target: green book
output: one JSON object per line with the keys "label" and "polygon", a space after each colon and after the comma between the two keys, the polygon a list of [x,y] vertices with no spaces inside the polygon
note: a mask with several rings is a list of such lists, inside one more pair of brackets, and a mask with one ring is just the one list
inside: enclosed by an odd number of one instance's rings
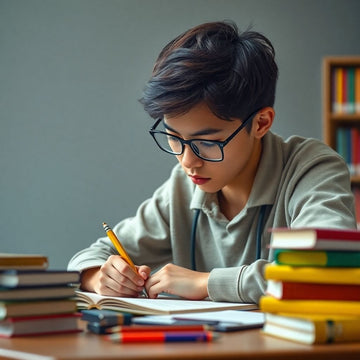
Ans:
{"label": "green book", "polygon": [[304,266],[327,267],[360,267],[360,251],[323,251],[301,250],[275,249],[274,254],[274,259],[276,263],[281,265]]}

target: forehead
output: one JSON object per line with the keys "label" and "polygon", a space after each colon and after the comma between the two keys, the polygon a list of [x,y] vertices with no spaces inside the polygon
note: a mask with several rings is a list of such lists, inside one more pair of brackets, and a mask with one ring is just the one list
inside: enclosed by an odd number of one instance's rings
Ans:
{"label": "forehead", "polygon": [[187,113],[179,115],[171,116],[173,115],[164,115],[164,124],[166,128],[172,131],[183,134],[191,134],[199,132],[208,133],[216,133],[230,129],[236,128],[240,123],[237,121],[231,121],[222,119],[216,116],[209,108],[205,103],[200,103],[189,110]]}

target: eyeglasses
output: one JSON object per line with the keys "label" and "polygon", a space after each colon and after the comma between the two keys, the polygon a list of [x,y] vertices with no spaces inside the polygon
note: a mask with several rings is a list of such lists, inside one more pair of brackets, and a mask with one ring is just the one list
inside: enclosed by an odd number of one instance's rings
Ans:
{"label": "eyeglasses", "polygon": [[161,150],[173,155],[179,155],[183,154],[186,144],[189,145],[196,156],[206,161],[215,162],[223,161],[224,157],[224,148],[246,125],[249,121],[253,119],[259,110],[257,110],[251,114],[242,123],[228,138],[223,141],[196,139],[185,140],[177,136],[169,134],[168,132],[155,130],[163,119],[159,118],[152,127],[149,132],[150,133]]}

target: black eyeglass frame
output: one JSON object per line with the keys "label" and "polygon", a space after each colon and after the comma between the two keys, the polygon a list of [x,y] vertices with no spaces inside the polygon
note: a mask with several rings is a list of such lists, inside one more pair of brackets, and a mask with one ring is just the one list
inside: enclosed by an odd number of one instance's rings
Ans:
{"label": "black eyeglass frame", "polygon": [[[247,123],[253,119],[260,110],[256,110],[247,117],[238,128],[223,141],[211,140],[202,139],[198,138],[193,139],[185,140],[175,135],[170,134],[164,131],[155,130],[159,124],[164,118],[157,119],[153,126],[150,128],[149,132],[160,149],[169,154],[174,155],[179,155],[183,154],[186,144],[188,145],[196,156],[203,160],[211,162],[220,162],[224,160],[224,152],[223,148],[245,127]],[[208,159],[203,157],[196,152],[196,146],[192,144],[195,141],[203,141],[215,144],[219,146],[221,153],[221,159]],[[181,144],[181,151],[179,152],[169,151],[161,146],[156,139],[155,134],[160,133],[177,139]]]}

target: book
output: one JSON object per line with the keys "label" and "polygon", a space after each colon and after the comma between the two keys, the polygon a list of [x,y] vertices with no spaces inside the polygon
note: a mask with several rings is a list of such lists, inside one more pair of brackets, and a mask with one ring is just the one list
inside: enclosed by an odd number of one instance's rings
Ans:
{"label": "book", "polygon": [[355,70],[355,111],[356,113],[360,113],[360,68],[358,65]]}
{"label": "book", "polygon": [[28,269],[37,270],[35,269],[42,270],[48,268],[48,257],[40,254],[26,254],[4,253],[0,253],[0,270],[9,269]]}
{"label": "book", "polygon": [[133,315],[129,313],[121,312],[110,310],[91,309],[89,310],[82,310],[81,312],[82,316],[81,319],[90,323],[95,323],[101,326],[110,326],[123,325],[127,325],[131,324],[132,319]]}
{"label": "book", "polygon": [[360,230],[350,229],[301,228],[276,228],[271,230],[272,232],[272,240],[270,245],[272,248],[291,249],[309,249],[332,250],[360,251]]}
{"label": "book", "polygon": [[11,317],[15,317],[35,315],[55,314],[66,313],[73,313],[77,310],[76,306],[76,302],[68,299],[55,300],[47,301],[26,301],[0,302],[0,320]]}
{"label": "book", "polygon": [[10,289],[6,288],[0,288],[0,301],[6,301],[23,300],[25,301],[39,299],[69,298],[75,295],[75,288],[68,286],[60,286],[56,287],[31,287]]}
{"label": "book", "polygon": [[89,309],[94,308],[127,312],[134,314],[149,315],[184,313],[206,311],[226,310],[230,309],[243,310],[257,309],[259,307],[255,304],[247,303],[216,302],[208,300],[190,300],[168,296],[162,296],[155,299],[145,298],[146,297],[132,298],[104,296],[90,292],[76,291],[77,305],[79,309]]}
{"label": "book", "polygon": [[300,315],[288,314],[277,314],[265,313],[265,323],[262,332],[266,334],[306,344],[328,343],[341,342],[347,342],[360,341],[360,317],[348,316],[325,315],[313,314]]}
{"label": "book", "polygon": [[272,280],[268,280],[267,283],[266,294],[275,297],[276,299],[299,300],[337,300],[360,301],[360,285],[334,284],[307,283],[303,282],[280,281]]}
{"label": "book", "polygon": [[323,251],[319,250],[315,251],[311,250],[295,250],[279,249],[275,249],[274,254],[274,259],[277,264],[285,265],[300,266],[329,267],[355,267],[360,266],[360,251]]}
{"label": "book", "polygon": [[267,264],[264,269],[264,277],[268,280],[275,280],[299,282],[321,283],[336,284],[360,284],[360,267],[343,268],[337,267],[304,267],[285,265]]}
{"label": "book", "polygon": [[78,320],[81,314],[73,313],[71,314],[43,315],[39,316],[31,316],[10,318],[0,321],[0,337],[8,337],[36,335],[55,334],[64,333],[79,332]]}
{"label": "book", "polygon": [[10,288],[32,286],[58,285],[73,284],[78,284],[80,281],[80,273],[76,271],[50,270],[41,271],[21,270],[5,270],[0,272],[0,286]]}
{"label": "book", "polygon": [[345,315],[360,316],[360,302],[356,301],[343,301],[321,300],[280,300],[268,295],[260,297],[259,304],[260,309],[262,312],[279,313],[288,313],[307,314],[309,313],[320,314]]}

